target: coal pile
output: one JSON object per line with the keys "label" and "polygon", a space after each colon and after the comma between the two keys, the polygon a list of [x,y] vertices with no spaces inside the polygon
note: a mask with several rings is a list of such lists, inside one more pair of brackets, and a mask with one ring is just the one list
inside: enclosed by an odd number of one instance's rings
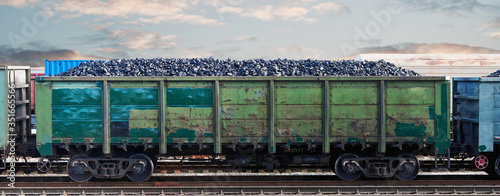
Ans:
{"label": "coal pile", "polygon": [[484,77],[500,77],[500,70],[497,70],[497,71],[490,74]]}
{"label": "coal pile", "polygon": [[93,61],[82,63],[79,66],[72,68],[65,72],[58,74],[58,76],[166,76],[419,76],[419,74],[411,70],[406,70],[389,63],[382,60],[378,61],[331,60],[290,60],[286,59],[266,60],[259,59],[249,60],[242,60],[203,58],[182,59],[178,58],[157,58],[153,59],[117,59],[106,61]]}

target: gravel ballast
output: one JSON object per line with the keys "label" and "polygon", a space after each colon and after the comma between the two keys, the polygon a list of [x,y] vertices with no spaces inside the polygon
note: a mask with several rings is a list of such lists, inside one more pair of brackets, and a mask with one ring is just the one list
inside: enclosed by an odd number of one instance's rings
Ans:
{"label": "gravel ballast", "polygon": [[382,60],[378,61],[331,60],[290,60],[286,59],[264,60],[260,59],[244,60],[221,59],[207,58],[156,58],[152,59],[115,59],[107,61],[93,61],[82,63],[78,66],[70,69],[65,72],[58,74],[58,76],[162,76],[420,76],[416,72],[398,67],[391,63],[386,62]]}

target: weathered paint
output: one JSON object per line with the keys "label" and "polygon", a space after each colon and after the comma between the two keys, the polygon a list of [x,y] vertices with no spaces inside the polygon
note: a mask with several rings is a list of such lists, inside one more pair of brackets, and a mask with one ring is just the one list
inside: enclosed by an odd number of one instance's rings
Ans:
{"label": "weathered paint", "polygon": [[442,81],[448,79],[444,76],[423,76],[401,77],[384,76],[368,77],[364,76],[354,77],[320,77],[316,76],[302,77],[284,77],[262,76],[238,77],[221,76],[215,77],[160,77],[156,76],[152,77],[107,77],[103,76],[93,77],[72,77],[70,76],[66,77],[37,77],[36,81],[39,82],[63,81],[68,82],[97,81],[101,81],[105,80],[110,81],[133,82],[142,82],[146,81],[150,82],[155,81],[168,81],[168,88],[178,88],[189,87],[183,83],[197,83],[200,89],[203,85],[199,83],[205,83],[204,86],[210,87],[212,82],[216,80],[223,81],[229,81],[240,82],[247,81],[251,82],[274,81],[291,81],[295,82],[300,81],[309,81],[309,82],[330,80],[331,81],[344,81],[348,82],[359,81],[378,81],[382,80],[389,81]]}
{"label": "weathered paint", "polygon": [[438,154],[445,154],[450,146],[450,125],[449,121],[450,117],[450,81],[436,81],[435,84],[436,104],[435,102],[436,121],[435,141],[435,145],[438,149]]}
{"label": "weathered paint", "polygon": [[351,137],[353,136],[362,138],[369,137],[377,137],[378,133],[377,129],[378,121],[377,119],[332,119],[331,128],[331,137]]}
{"label": "weathered paint", "polygon": [[291,141],[298,142],[295,137],[317,137],[313,140],[321,140],[323,127],[322,120],[323,82],[276,82],[275,85],[276,100],[274,108],[276,121],[275,134],[277,141]]}
{"label": "weathered paint", "polygon": [[399,81],[397,82],[387,82],[386,91],[386,104],[390,105],[393,104],[412,104],[433,105],[435,102],[435,89],[433,81]]}
{"label": "weathered paint", "polygon": [[[263,77],[159,77],[123,78],[106,77],[110,82],[110,91],[125,96],[133,95],[136,97],[119,100],[110,100],[111,121],[118,127],[130,128],[129,135],[116,135],[111,138],[111,143],[152,141],[157,143],[159,139],[159,113],[158,87],[161,80],[165,82],[165,111],[167,143],[214,143],[215,112],[220,112],[220,122],[222,137],[220,141],[227,143],[235,142],[246,143],[256,142],[273,143],[269,147],[269,152],[275,152],[274,143],[293,143],[293,145],[304,145],[309,142],[323,142],[324,122],[324,104],[328,105],[328,114],[331,142],[377,142],[380,116],[379,102],[380,103],[379,81],[385,79],[387,84],[387,110],[383,116],[387,116],[387,133],[391,142],[400,140],[409,141],[415,140],[415,136],[400,136],[396,133],[397,123],[414,123],[416,127],[425,125],[425,142],[442,141],[434,132],[434,126],[446,126],[438,119],[447,117],[438,115],[438,111],[445,111],[449,109],[434,102],[443,98],[434,85],[436,79],[436,84],[443,84],[442,77],[304,77],[297,78]],[[64,82],[42,82],[47,84],[62,83],[71,86],[73,78],[65,77],[42,78],[38,81],[66,81]],[[214,111],[215,97],[213,86],[215,79],[219,80],[220,111]],[[76,83],[95,83],[104,77],[84,78]],[[92,116],[92,112],[76,112],[73,116]],[[325,93],[323,85],[325,80],[329,80],[329,92]],[[405,94],[430,100],[409,99]],[[137,134],[132,138],[132,128],[138,130]],[[132,89],[143,89],[144,93],[137,93]],[[417,111],[412,115],[404,111]],[[269,133],[276,136],[275,141]],[[64,116],[62,113],[54,116]],[[75,142],[80,138],[73,138]]]}
{"label": "weathered paint", "polygon": [[479,151],[482,152],[483,152],[488,148],[484,145],[480,145],[479,147]]}
{"label": "weathered paint", "polygon": [[[97,137],[102,137],[102,103],[101,89],[102,83],[90,82],[84,83],[71,83],[67,84],[63,83],[54,83],[51,92],[52,119],[51,117],[52,127],[52,131],[53,137],[69,138],[90,137],[99,138]],[[36,116],[41,116],[40,114]]]}
{"label": "weathered paint", "polygon": [[426,126],[423,124],[418,125],[418,126],[413,123],[405,123],[397,122],[394,131],[397,137],[425,137],[426,135]]}
{"label": "weathered paint", "polygon": [[53,136],[52,131],[52,118],[53,114],[52,105],[52,87],[53,83],[36,83],[37,98],[37,102],[36,109],[38,111],[37,116],[38,123],[37,124],[37,134],[36,136],[37,148],[39,152],[42,156],[47,156],[52,155],[52,140]]}
{"label": "weathered paint", "polygon": [[136,83],[124,82],[116,82],[110,84],[111,87],[109,91],[110,113],[110,125],[111,137],[142,137],[146,138],[153,137],[158,138],[159,136],[158,96],[158,91],[157,84],[149,82],[140,82]]}
{"label": "weathered paint", "polygon": [[268,137],[268,97],[267,99],[269,88],[267,82],[221,82],[220,84],[221,120],[221,128],[222,136],[226,141],[233,142],[239,142],[244,143],[249,142],[262,141],[264,137]]}
{"label": "weathered paint", "polygon": [[362,138],[369,141],[375,141],[379,134],[378,127],[380,109],[379,102],[379,88],[378,81],[347,81],[345,82],[330,82],[330,123],[330,134],[334,141],[344,140],[345,141],[359,141],[351,138]]}
{"label": "weathered paint", "polygon": [[186,138],[195,139],[193,138],[197,137],[196,132],[195,130],[190,130],[182,128],[183,129],[178,129],[174,132],[170,132],[168,135],[168,137],[177,138]]}
{"label": "weathered paint", "polygon": [[170,107],[213,107],[213,92],[212,88],[197,88],[197,89],[186,87],[184,88],[167,88],[167,106]]}

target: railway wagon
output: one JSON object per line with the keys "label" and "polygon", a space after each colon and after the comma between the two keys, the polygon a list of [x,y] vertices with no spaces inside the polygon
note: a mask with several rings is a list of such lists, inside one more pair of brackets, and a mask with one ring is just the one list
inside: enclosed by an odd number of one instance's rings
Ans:
{"label": "railway wagon", "polygon": [[461,150],[470,156],[475,157],[474,162],[475,166],[479,169],[484,170],[491,175],[496,175],[500,177],[500,156],[499,158],[500,137],[500,78],[494,77],[473,77],[469,78],[453,78],[453,122],[454,126],[452,139],[455,143],[460,144]]}
{"label": "railway wagon", "polygon": [[34,137],[32,137],[31,132],[30,114],[31,110],[30,103],[30,67],[26,66],[5,66],[0,68],[0,169],[5,169],[7,166],[5,161],[8,156],[15,157],[15,153],[22,153],[26,154],[29,147],[34,148]]}
{"label": "railway wagon", "polygon": [[120,178],[126,176],[134,181],[146,181],[153,173],[157,158],[161,157],[183,155],[219,155],[211,157],[225,157],[214,161],[228,163],[238,167],[259,166],[268,169],[294,164],[330,164],[334,172],[343,180],[355,180],[363,174],[368,177],[394,177],[404,180],[411,180],[418,174],[419,164],[414,154],[429,153],[445,154],[450,144],[450,122],[449,79],[445,77],[37,77],[37,147],[41,155],[52,159],[64,156],[71,156],[67,166],[68,175],[75,181],[86,181],[93,177],[100,178]]}

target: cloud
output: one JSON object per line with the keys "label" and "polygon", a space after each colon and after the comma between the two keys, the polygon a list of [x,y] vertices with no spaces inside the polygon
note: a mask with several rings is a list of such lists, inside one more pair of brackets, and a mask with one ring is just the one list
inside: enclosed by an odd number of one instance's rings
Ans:
{"label": "cloud", "polygon": [[107,47],[102,47],[104,48],[98,48],[96,51],[100,53],[107,53],[111,55],[112,55],[113,58],[128,58],[130,57],[127,52],[124,51],[119,49]]}
{"label": "cloud", "polygon": [[73,50],[67,49],[59,49],[43,50],[21,49],[14,49],[9,46],[5,45],[0,45],[0,66],[9,65],[20,65],[37,67],[44,66],[44,59],[55,60],[57,59],[72,60],[101,59],[109,59],[104,57],[99,56],[85,55]]}
{"label": "cloud", "polygon": [[443,13],[447,14],[456,15],[472,14],[478,12],[482,12],[486,11],[494,13],[497,13],[500,8],[500,6],[493,4],[488,4],[482,3],[476,0],[430,0],[422,1],[406,0],[401,1],[396,1],[395,4],[402,4],[408,7],[409,10],[424,11],[430,11],[436,13]]}
{"label": "cloud", "polygon": [[243,8],[227,6],[225,6],[223,7],[217,8],[217,12],[220,13],[226,13],[239,14],[243,12]]}
{"label": "cloud", "polygon": [[482,26],[481,30],[488,28],[500,28],[500,17],[496,17],[498,18],[493,19],[489,22],[485,24]]}
{"label": "cloud", "polygon": [[485,34],[489,37],[498,38],[500,38],[500,32],[491,32],[493,33],[489,33]]}
{"label": "cloud", "polygon": [[235,36],[233,37],[229,40],[237,42],[246,41],[254,41],[258,38],[251,36]]}
{"label": "cloud", "polygon": [[[326,14],[328,12],[339,12],[349,10],[348,6],[342,3],[329,2],[317,4],[313,6],[306,6],[306,5],[315,1],[308,1],[304,2],[300,2],[292,3],[292,6],[284,5],[268,5],[246,8],[237,7],[233,6],[220,6],[220,4],[214,5],[208,4],[215,7],[217,11],[220,14],[228,13],[232,14],[236,14],[242,17],[254,18],[263,21],[270,21],[279,20],[287,22],[302,22],[310,24],[317,22],[317,19],[312,16],[313,14],[320,15]],[[302,4],[302,6],[298,6],[297,4]]]}
{"label": "cloud", "polygon": [[458,44],[450,43],[400,43],[398,44],[375,47],[369,47],[360,49],[358,53],[371,53],[394,54],[489,54],[493,53],[497,54],[500,53],[500,50],[493,49],[489,48]]}
{"label": "cloud", "polygon": [[192,7],[198,3],[196,1],[180,0],[110,0],[106,1],[98,0],[88,0],[84,1],[78,0],[67,0],[53,4],[53,8],[58,12],[65,13],[64,17],[78,17],[88,15],[100,16],[105,19],[109,19],[114,17],[127,19],[133,16],[139,17],[139,22],[150,23],[159,23],[163,22],[178,23],[186,23],[196,25],[221,26],[226,24],[213,19],[209,19],[199,15],[186,14],[186,10],[192,9]]}
{"label": "cloud", "polygon": [[203,51],[203,48],[199,47],[191,47],[189,48],[184,47],[177,49],[176,53],[166,54],[165,57],[172,58],[206,58],[215,56],[212,54],[214,53]]}
{"label": "cloud", "polygon": [[348,6],[342,3],[330,2],[326,2],[328,3],[323,3],[316,5],[312,7],[311,8],[316,11],[320,14],[324,14],[330,11],[337,12],[348,10],[349,10]]}
{"label": "cloud", "polygon": [[122,50],[117,49],[113,48],[109,48],[105,47],[106,48],[98,48],[97,51],[100,52],[107,53],[111,53],[122,52]]}
{"label": "cloud", "polygon": [[241,35],[242,36],[234,36],[228,39],[218,42],[219,44],[228,43],[241,42],[252,41],[256,41],[257,39],[257,37]]}
{"label": "cloud", "polygon": [[32,6],[36,4],[39,0],[1,0],[0,2],[0,6],[8,6],[18,8],[22,8],[27,6],[30,5]]}
{"label": "cloud", "polygon": [[307,16],[309,12],[309,10],[305,8],[301,7],[277,6],[269,5],[261,6],[257,7],[249,8],[245,10],[241,8],[230,8],[224,7],[218,10],[222,13],[231,13],[238,14],[243,17],[255,18],[264,21],[271,21],[277,19],[288,22],[296,22],[315,23],[316,19]]}
{"label": "cloud", "polygon": [[131,29],[121,29],[109,32],[109,36],[112,38],[120,40],[119,41],[118,45],[122,46],[128,49],[135,50],[158,49],[156,48],[166,49],[174,47],[176,44],[174,41],[179,39],[179,37],[175,35],[160,35],[159,33],[147,31],[142,31],[138,29],[133,28]]}
{"label": "cloud", "polygon": [[300,45],[292,45],[294,46],[284,47],[279,47],[278,46],[277,51],[282,57],[296,59],[307,59],[309,58],[314,59],[318,59],[322,56],[323,52],[319,50],[312,48]]}

